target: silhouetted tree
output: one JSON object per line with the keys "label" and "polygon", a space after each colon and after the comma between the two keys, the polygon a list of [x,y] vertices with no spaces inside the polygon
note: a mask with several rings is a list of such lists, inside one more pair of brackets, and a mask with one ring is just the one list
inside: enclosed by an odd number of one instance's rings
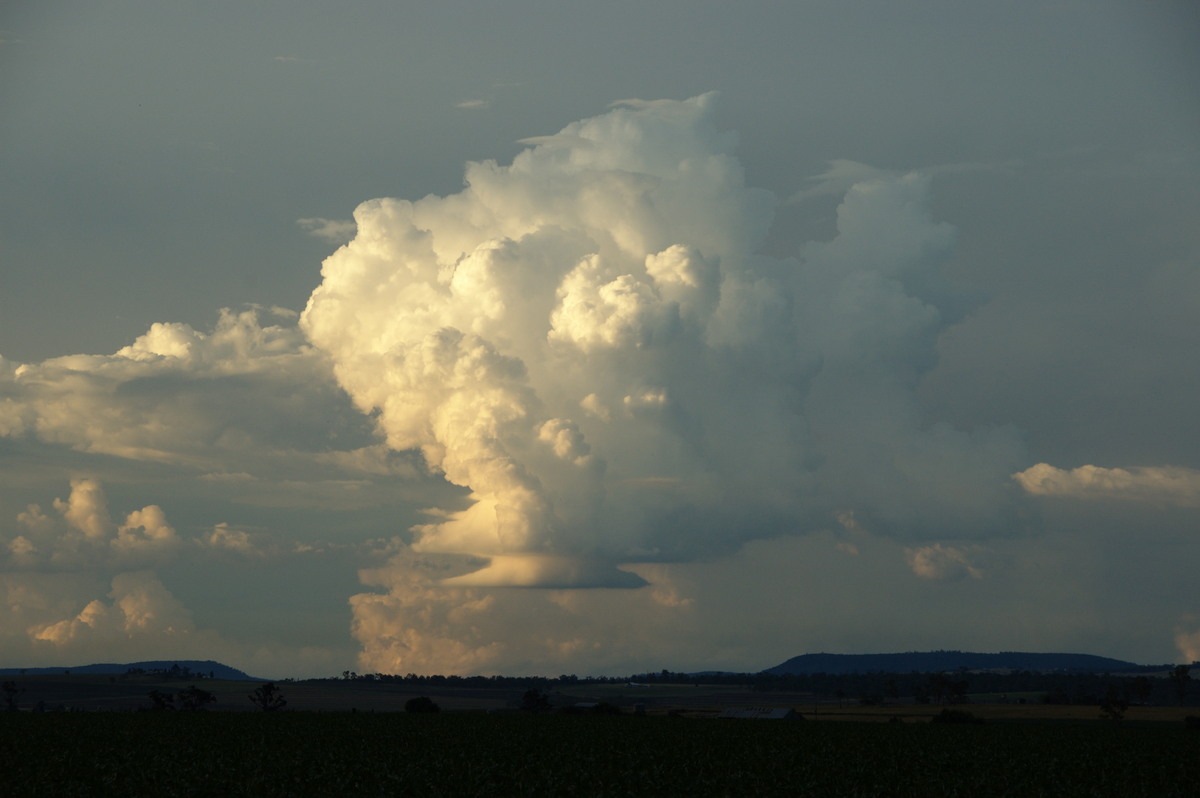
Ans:
{"label": "silhouetted tree", "polygon": [[428,697],[424,696],[410,698],[405,704],[405,711],[409,713],[435,713],[440,712],[440,706]]}
{"label": "silhouetted tree", "polygon": [[7,711],[12,712],[18,711],[17,700],[17,696],[23,691],[17,687],[16,683],[12,680],[3,682],[0,688],[3,692]]}
{"label": "silhouetted tree", "polygon": [[268,682],[255,689],[252,693],[248,695],[249,700],[259,706],[262,711],[276,711],[281,709],[286,706],[287,702],[283,697],[276,687],[274,683]]}
{"label": "silhouetted tree", "polygon": [[1121,721],[1124,717],[1125,712],[1128,707],[1128,703],[1115,685],[1109,685],[1104,700],[1100,705],[1102,716],[1115,722]]}
{"label": "silhouetted tree", "polygon": [[149,691],[148,696],[151,701],[151,709],[155,711],[166,711],[175,709],[174,700],[175,696],[164,693],[156,689]]}
{"label": "silhouetted tree", "polygon": [[547,711],[551,709],[549,701],[545,694],[536,689],[530,689],[523,695],[520,708],[523,711],[534,713]]}
{"label": "silhouetted tree", "polygon": [[899,700],[899,688],[895,678],[890,678],[884,682],[884,695],[893,701]]}
{"label": "silhouetted tree", "polygon": [[1190,665],[1177,665],[1170,673],[1170,677],[1181,705],[1185,702],[1188,689],[1188,684],[1191,680],[1189,671]]}
{"label": "silhouetted tree", "polygon": [[1140,704],[1145,704],[1149,698],[1153,691],[1153,685],[1149,679],[1145,676],[1138,676],[1134,681],[1132,689],[1132,693],[1137,699]]}
{"label": "silhouetted tree", "polygon": [[937,723],[960,724],[983,724],[984,720],[967,711],[959,710],[943,709],[939,714],[932,717],[930,722]]}
{"label": "silhouetted tree", "polygon": [[205,709],[207,705],[216,701],[216,696],[210,692],[191,685],[187,689],[179,691],[177,694],[181,708],[190,711],[201,711]]}
{"label": "silhouetted tree", "polygon": [[929,675],[928,684],[928,689],[933,698],[935,703],[942,703],[946,693],[950,686],[950,680],[945,674],[940,672]]}

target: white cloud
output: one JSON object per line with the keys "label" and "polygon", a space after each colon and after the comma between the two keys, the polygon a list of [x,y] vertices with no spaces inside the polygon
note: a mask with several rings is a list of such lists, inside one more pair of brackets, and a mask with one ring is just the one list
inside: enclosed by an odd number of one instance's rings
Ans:
{"label": "white cloud", "polygon": [[[159,505],[150,505],[128,513],[123,523],[115,523],[110,516],[104,489],[95,478],[73,479],[68,499],[55,499],[49,513],[32,504],[16,516],[15,524],[0,524],[0,572],[40,571],[97,572],[164,566],[185,554],[195,561],[197,555],[229,553],[256,560],[356,546],[369,554],[378,542],[291,542],[285,534],[260,531],[247,531],[227,522],[218,522],[207,532],[191,538],[181,538]],[[319,506],[338,507],[336,499],[314,501],[309,505],[294,502],[293,507]],[[313,487],[307,484],[294,487],[296,496]],[[279,487],[268,482],[268,488]]]}
{"label": "white cloud", "polygon": [[1012,429],[959,430],[919,420],[915,379],[933,363],[935,338],[947,323],[929,286],[953,243],[953,229],[930,216],[928,178],[859,170],[839,210],[837,239],[805,248],[800,259],[771,259],[759,253],[774,210],[770,194],[745,186],[730,136],[715,129],[711,94],[686,101],[625,101],[606,114],[569,125],[554,136],[533,138],[509,167],[489,162],[468,164],[465,190],[453,196],[373,200],[357,207],[355,238],[328,258],[300,323],[312,342],[332,359],[338,380],[362,411],[373,412],[393,449],[419,449],[429,465],[471,492],[472,505],[415,528],[414,548],[425,553],[460,552],[492,560],[478,580],[526,585],[539,571],[551,585],[573,569],[531,566],[575,558],[581,585],[595,564],[687,559],[735,550],[744,540],[821,528],[846,509],[883,535],[987,535],[1007,523],[1006,477],[1022,462],[1023,445]]}
{"label": "white cloud", "polygon": [[112,521],[103,488],[96,479],[80,478],[71,481],[71,491],[67,499],[54,499],[51,513],[44,512],[39,505],[31,505],[16,516],[16,524],[6,536],[4,530],[7,524],[0,525],[0,569],[50,568],[71,570],[142,566],[171,560],[180,549],[181,540],[158,505],[150,505],[129,513],[122,524]]}
{"label": "white cloud", "polygon": [[1178,467],[1105,468],[1088,465],[1068,470],[1057,468],[1045,463],[1039,463],[1012,476],[1025,491],[1033,495],[1084,500],[1112,500],[1129,501],[1166,506],[1200,507],[1200,471]]}
{"label": "white cloud", "polygon": [[60,647],[83,641],[113,642],[139,637],[153,638],[159,646],[169,646],[171,637],[188,635],[196,631],[190,615],[151,572],[130,572],[117,575],[112,581],[111,604],[98,599],[89,603],[73,618],[31,629],[30,634],[35,640],[48,642]]}
{"label": "white cloud", "polygon": [[[335,384],[326,359],[307,345],[285,309],[253,307],[239,313],[223,310],[212,332],[202,332],[180,323],[158,323],[114,355],[72,355],[24,365],[0,364],[0,434],[68,447],[81,452],[222,471],[274,463],[274,470],[294,468],[297,461],[344,448],[343,441],[357,447],[369,442],[365,420],[358,416]],[[261,325],[259,316],[269,314],[286,323]]]}

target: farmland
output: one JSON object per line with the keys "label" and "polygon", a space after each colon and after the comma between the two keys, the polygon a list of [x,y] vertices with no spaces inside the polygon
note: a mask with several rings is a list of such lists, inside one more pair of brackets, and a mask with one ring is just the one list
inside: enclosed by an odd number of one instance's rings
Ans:
{"label": "farmland", "polygon": [[[481,712],[513,709],[519,705],[523,691],[534,685],[545,691],[554,707],[569,706],[577,702],[607,702],[630,714],[640,704],[648,715],[681,714],[698,718],[730,706],[770,705],[791,707],[811,720],[888,721],[894,716],[907,721],[925,721],[942,709],[937,703],[919,704],[908,698],[889,701],[879,706],[863,706],[858,699],[794,691],[757,692],[744,685],[651,683],[636,686],[625,683],[522,684],[503,686],[428,685],[353,679],[326,679],[278,683],[289,711],[342,712],[402,712],[408,699],[428,695],[444,710],[451,712]],[[208,709],[223,711],[249,711],[255,708],[247,697],[261,682],[214,679],[170,678],[163,674],[35,674],[16,678],[19,705],[22,709],[131,711],[150,708],[149,692],[170,694],[194,684],[213,694],[215,700]],[[969,694],[969,711],[982,718],[1000,720],[1099,720],[1100,711],[1096,704],[1042,704],[1042,693]],[[1124,714],[1126,722],[1182,722],[1187,715],[1200,715],[1200,706],[1159,705],[1151,706],[1130,705]]]}
{"label": "farmland", "polygon": [[[0,713],[4,795],[378,795],[408,793],[468,795],[696,795],[1048,795],[1193,796],[1200,781],[1200,732],[1186,727],[1183,718],[1198,711],[1186,706],[1128,706],[1122,721],[1103,720],[1096,705],[1045,705],[1034,694],[976,695],[962,708],[986,724],[931,723],[945,706],[901,700],[878,706],[808,693],[756,692],[738,684],[558,683],[544,694],[560,711],[579,702],[603,702],[623,709],[618,716],[518,712],[524,687],[411,684],[358,679],[279,683],[288,703],[284,712],[259,712],[247,697],[262,682],[171,678],[163,674],[88,675],[62,674],[29,675],[19,680],[21,712]],[[149,693],[174,694],[194,684],[214,695],[208,712],[149,712]],[[792,707],[805,721],[712,720],[721,708],[764,704]],[[426,715],[404,713],[405,702],[419,696],[431,697],[444,711]]]}
{"label": "farmland", "polygon": [[0,714],[6,795],[328,795],[440,794],[449,795],[697,795],[1048,795],[1193,796],[1200,781],[1200,735],[1180,724],[1046,723],[994,723],[967,726],[927,723],[848,723],[696,720],[657,716],[598,716],[455,713],[419,715],[401,713],[66,712]]}

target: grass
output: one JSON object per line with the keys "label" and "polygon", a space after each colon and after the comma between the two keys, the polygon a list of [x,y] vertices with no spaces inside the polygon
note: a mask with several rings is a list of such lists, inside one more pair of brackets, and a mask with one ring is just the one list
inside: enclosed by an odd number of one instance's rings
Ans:
{"label": "grass", "polygon": [[152,795],[156,796],[453,795],[778,795],[1165,796],[1193,796],[1200,781],[1200,738],[1179,725],[1142,727],[1111,724],[994,724],[953,726],[925,723],[904,724],[689,720],[660,717],[446,713],[422,716],[399,713],[16,713],[0,715],[6,796]]}

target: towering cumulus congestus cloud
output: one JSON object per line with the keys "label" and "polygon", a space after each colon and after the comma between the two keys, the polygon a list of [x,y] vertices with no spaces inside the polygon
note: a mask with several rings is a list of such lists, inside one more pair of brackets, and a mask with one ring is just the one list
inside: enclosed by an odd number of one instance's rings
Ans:
{"label": "towering cumulus congestus cloud", "polygon": [[412,531],[417,552],[470,554],[490,560],[485,568],[446,581],[459,586],[634,586],[642,581],[620,563],[687,560],[731,551],[746,540],[813,529],[846,511],[890,534],[969,535],[994,520],[1008,476],[1021,462],[1019,443],[1006,431],[965,432],[920,423],[914,396],[916,378],[929,364],[944,312],[922,290],[932,284],[953,232],[928,216],[926,178],[916,175],[855,185],[839,211],[839,237],[783,260],[758,254],[774,215],[774,195],[746,187],[731,136],[715,129],[712,94],[683,101],[629,102],[529,143],[507,168],[490,161],[467,165],[465,190],[453,196],[370,200],[355,210],[356,236],[328,259],[300,324],[313,343],[331,356],[339,382],[395,449],[420,449],[429,467],[470,491],[471,504]]}

